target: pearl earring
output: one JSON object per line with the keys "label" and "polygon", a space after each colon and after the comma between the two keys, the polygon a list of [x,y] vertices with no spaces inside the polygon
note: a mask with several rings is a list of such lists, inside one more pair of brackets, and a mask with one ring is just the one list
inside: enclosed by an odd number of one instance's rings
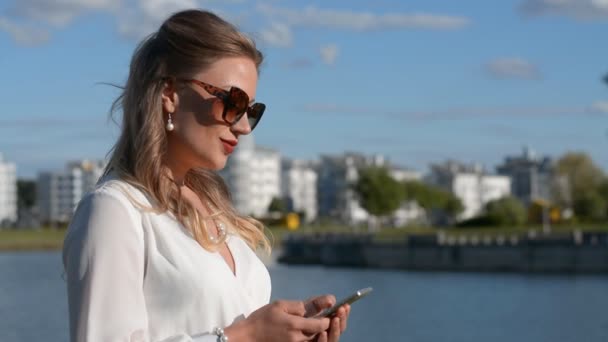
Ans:
{"label": "pearl earring", "polygon": [[173,131],[174,129],[174,125],[172,121],[172,113],[168,113],[168,118],[166,126],[166,130],[169,131]]}

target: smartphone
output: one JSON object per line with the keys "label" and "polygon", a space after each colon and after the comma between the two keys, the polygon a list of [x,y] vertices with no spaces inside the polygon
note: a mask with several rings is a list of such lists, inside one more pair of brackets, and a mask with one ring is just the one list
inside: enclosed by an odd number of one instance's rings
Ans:
{"label": "smartphone", "polygon": [[372,287],[368,287],[357,291],[351,295],[339,301],[333,306],[329,308],[323,310],[317,314],[311,317],[330,317],[336,314],[337,310],[343,305],[347,304],[351,304],[369,294],[373,290]]}

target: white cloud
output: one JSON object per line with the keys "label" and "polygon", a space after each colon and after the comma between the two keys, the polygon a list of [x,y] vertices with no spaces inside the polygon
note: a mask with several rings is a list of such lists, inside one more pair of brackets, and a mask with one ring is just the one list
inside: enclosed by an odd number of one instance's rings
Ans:
{"label": "white cloud", "polygon": [[288,47],[292,46],[293,42],[293,35],[289,26],[285,24],[281,23],[274,22],[268,28],[264,29],[259,32],[259,37],[263,42],[272,46],[283,47]]}
{"label": "white cloud", "polygon": [[332,65],[334,64],[336,59],[339,52],[339,50],[336,44],[329,44],[320,47],[319,51],[323,62],[328,65]]}
{"label": "white cloud", "polygon": [[572,17],[578,20],[608,19],[608,0],[524,0],[519,7],[520,12],[525,15],[535,16],[546,15],[560,15]]}
{"label": "white cloud", "polygon": [[25,118],[0,118],[0,129],[18,129],[22,128],[25,129],[35,127],[35,128],[42,127],[70,127],[70,131],[72,128],[69,126],[90,126],[94,124],[103,124],[104,119],[94,118],[77,118],[79,119],[71,118],[49,117],[29,117]]}
{"label": "white cloud", "polygon": [[533,64],[523,59],[519,58],[508,57],[506,58],[499,58],[490,62],[485,65],[485,70],[489,76],[499,79],[524,79],[529,80],[541,78],[540,70]]}
{"label": "white cloud", "polygon": [[119,9],[123,1],[121,0],[20,0],[14,2],[14,6],[10,7],[9,11],[20,17],[32,20],[39,21],[58,27],[67,25],[76,17],[90,11],[115,11]]}
{"label": "white cloud", "polygon": [[180,10],[199,7],[198,1],[194,0],[138,0],[136,6],[123,8],[117,15],[118,19],[118,30],[120,34],[128,38],[138,40],[156,31],[163,21],[170,15]]}
{"label": "white cloud", "polygon": [[142,0],[138,2],[139,7],[142,11],[146,18],[154,20],[161,21],[165,19],[167,15],[169,15],[180,10],[191,8],[195,8],[199,6],[198,0]]}
{"label": "white cloud", "polygon": [[[365,31],[411,29],[427,29],[452,30],[461,28],[469,24],[469,19],[461,16],[442,15],[423,13],[396,13],[376,14],[369,12],[325,9],[312,6],[294,9],[278,7],[273,4],[256,4],[246,0],[12,0],[4,12],[6,18],[11,18],[11,21],[3,20],[0,29],[8,31],[22,43],[48,39],[49,33],[59,28],[69,25],[80,17],[93,13],[104,13],[114,20],[119,34],[128,38],[138,40],[155,31],[163,20],[172,13],[187,8],[203,8],[208,9],[237,24],[256,25],[250,29],[257,30],[261,40],[273,46],[288,47],[293,46],[295,38],[292,29],[296,27],[313,28],[326,28],[342,30]],[[338,49],[325,49],[322,54],[325,61],[331,63],[335,58]],[[242,12],[238,15],[227,13],[217,8],[218,7],[235,6]],[[35,27],[41,27],[47,31],[26,29],[31,23]],[[251,13],[253,7],[258,13]],[[252,20],[253,14],[257,17]]]}
{"label": "white cloud", "polygon": [[49,32],[44,30],[35,28],[22,26],[15,23],[4,17],[0,17],[0,31],[4,31],[8,33],[18,44],[28,46],[32,46],[41,44],[46,42],[49,40],[50,36]]}
{"label": "white cloud", "polygon": [[118,23],[118,30],[121,35],[131,39],[138,40],[156,31],[165,19],[170,15],[181,10],[193,8],[200,8],[211,11],[226,20],[237,25],[243,20],[243,16],[233,15],[215,7],[214,4],[218,3],[231,4],[238,4],[248,1],[246,0],[164,0],[137,0],[137,6],[133,7],[124,7],[120,12],[116,14]]}
{"label": "white cloud", "polygon": [[7,9],[7,13],[12,17],[39,24],[44,24],[52,28],[57,28],[67,26],[77,18],[84,15],[95,12],[107,13],[116,19],[117,28],[119,33],[127,38],[139,39],[155,31],[161,23],[168,15],[187,8],[203,8],[212,10],[217,14],[226,17],[222,12],[213,8],[213,4],[240,4],[248,0],[120,0],[15,0]]}
{"label": "white cloud", "polygon": [[462,28],[470,23],[469,19],[461,16],[454,16],[419,13],[406,14],[400,13],[392,13],[381,15],[374,14],[369,12],[358,12],[343,10],[322,9],[312,6],[307,7],[303,9],[292,9],[275,7],[268,4],[258,4],[257,10],[264,15],[271,18],[280,18],[293,26],[307,27],[312,28],[323,28],[340,29],[358,31],[368,31],[398,29],[428,29],[451,30]]}
{"label": "white cloud", "polygon": [[573,116],[586,114],[590,113],[589,109],[584,106],[510,106],[478,107],[474,106],[466,107],[456,107],[444,109],[412,110],[405,109],[399,110],[388,110],[375,107],[347,106],[338,104],[320,103],[312,103],[300,106],[298,110],[319,114],[348,115],[368,116],[371,115],[377,116],[379,115],[387,118],[400,119],[427,120],[456,119],[473,119],[483,117],[513,117],[530,118],[564,116]]}
{"label": "white cloud", "polygon": [[597,101],[591,105],[589,109],[589,112],[593,113],[608,114],[608,101]]}

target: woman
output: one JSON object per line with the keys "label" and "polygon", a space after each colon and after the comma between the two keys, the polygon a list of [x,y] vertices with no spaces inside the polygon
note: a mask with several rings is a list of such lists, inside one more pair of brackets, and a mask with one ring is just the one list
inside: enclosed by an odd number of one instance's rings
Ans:
{"label": "woman", "polygon": [[67,277],[71,340],[76,341],[336,341],[344,330],[350,308],[345,305],[333,319],[305,318],[336,302],[332,295],[321,296],[305,301],[278,301],[270,304],[270,279],[266,269],[253,251],[260,247],[269,248],[260,223],[250,218],[239,216],[230,204],[228,190],[215,171],[224,167],[240,136],[249,134],[259,122],[266,106],[253,102],[262,55],[251,41],[233,26],[208,11],[189,10],[175,14],[162,24],[159,30],[141,43],[133,55],[127,84],[112,108],[122,107],[123,116],[122,133],[112,152],[108,166],[96,189],[83,198],[74,215],[64,242],[63,259]]}

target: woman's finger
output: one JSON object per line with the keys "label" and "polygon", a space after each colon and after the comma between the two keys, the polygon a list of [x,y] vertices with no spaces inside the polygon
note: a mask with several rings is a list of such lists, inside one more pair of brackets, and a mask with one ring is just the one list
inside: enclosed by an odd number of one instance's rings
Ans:
{"label": "woman's finger", "polygon": [[300,301],[295,301],[279,300],[274,303],[274,305],[278,306],[280,308],[285,312],[289,314],[299,316],[303,316],[306,312],[305,303]]}
{"label": "woman's finger", "polygon": [[350,312],[350,305],[346,304],[347,305],[343,306],[340,310],[342,314],[339,315],[340,319],[341,326],[340,327],[341,333],[342,333],[346,330],[347,326],[348,319]]}
{"label": "woman's finger", "polygon": [[330,307],[334,305],[336,301],[335,296],[331,295],[323,295],[310,298],[305,301],[306,316],[313,316],[322,310]]}
{"label": "woman's finger", "polygon": [[313,299],[312,301],[317,309],[322,309],[327,308],[333,306],[336,302],[335,296],[331,295],[322,295],[324,296],[319,296]]}
{"label": "woman's finger", "polygon": [[326,330],[331,328],[331,321],[327,318],[305,318],[296,316],[292,316],[289,318],[291,321],[292,327],[296,329],[301,331],[306,334],[315,334],[320,333]]}
{"label": "woman's finger", "polygon": [[340,337],[341,332],[340,329],[340,318],[338,317],[334,317],[331,322],[331,324],[328,333],[328,342],[338,342]]}
{"label": "woman's finger", "polygon": [[328,342],[328,336],[326,331],[323,332],[317,335],[317,339],[316,342]]}

